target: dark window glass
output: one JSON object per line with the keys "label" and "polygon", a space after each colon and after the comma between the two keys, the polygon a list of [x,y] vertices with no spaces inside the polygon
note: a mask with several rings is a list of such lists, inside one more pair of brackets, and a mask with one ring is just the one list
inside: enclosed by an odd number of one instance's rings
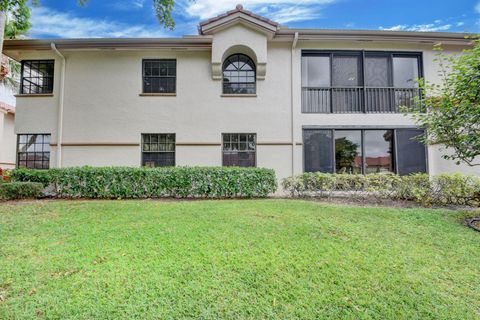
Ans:
{"label": "dark window glass", "polygon": [[393,151],[393,130],[365,130],[364,135],[365,168],[365,173],[370,173],[393,172],[393,161],[392,157]]}
{"label": "dark window glass", "polygon": [[387,56],[373,56],[366,56],[364,64],[365,64],[365,85],[368,87],[390,87],[390,77],[391,79],[389,63],[390,58]]}
{"label": "dark window glass", "polygon": [[22,168],[41,169],[48,169],[50,161],[50,134],[19,134],[17,138],[17,166]]}
{"label": "dark window glass", "polygon": [[332,130],[304,130],[304,156],[305,161],[304,168],[305,172],[334,172],[333,163],[333,147]]}
{"label": "dark window glass", "polygon": [[362,158],[361,145],[362,141],[361,136],[361,130],[336,130],[334,135],[335,139],[335,155],[336,173],[347,173],[351,174],[356,173],[362,173]]}
{"label": "dark window glass", "polygon": [[234,54],[226,59],[223,64],[223,94],[256,94],[256,70],[254,62],[247,56],[242,54]]}
{"label": "dark window glass", "polygon": [[227,133],[223,135],[223,166],[256,167],[256,134],[246,133]]}
{"label": "dark window glass", "polygon": [[423,130],[403,129],[398,129],[396,132],[396,148],[397,152],[396,159],[397,157],[398,174],[403,175],[420,172],[427,172],[426,157],[426,146],[414,138],[425,133]]}
{"label": "dark window glass", "polygon": [[142,166],[152,167],[167,166],[175,166],[175,134],[142,134]]}
{"label": "dark window glass", "polygon": [[54,66],[54,60],[23,60],[21,63],[21,76],[20,93],[25,94],[44,94],[53,92]]}
{"label": "dark window glass", "polygon": [[338,55],[333,56],[332,71],[332,85],[336,87],[362,86],[361,65],[361,61],[360,56]]}
{"label": "dark window glass", "polygon": [[143,93],[176,93],[176,60],[172,59],[144,59],[143,62]]}

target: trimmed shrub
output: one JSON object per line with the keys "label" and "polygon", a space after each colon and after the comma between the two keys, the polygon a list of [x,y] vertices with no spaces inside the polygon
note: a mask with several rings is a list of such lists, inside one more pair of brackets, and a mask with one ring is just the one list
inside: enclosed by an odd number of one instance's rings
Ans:
{"label": "trimmed shrub", "polygon": [[393,174],[377,174],[359,175],[316,173],[305,173],[301,175],[284,179],[282,183],[285,190],[295,197],[329,197],[347,192],[348,197],[358,197],[378,199],[410,200],[426,205],[436,204],[441,205],[463,205],[478,206],[480,202],[480,177],[457,174],[446,174],[430,177],[426,174],[414,174],[406,176],[401,176]]}
{"label": "trimmed shrub", "polygon": [[37,198],[42,196],[43,186],[41,183],[29,182],[13,182],[9,183],[0,183],[0,200],[11,200],[22,199]]}
{"label": "trimmed shrub", "polygon": [[256,168],[222,167],[179,167],[157,168],[105,167],[77,167],[75,168],[68,168],[44,170],[36,170],[20,169],[13,172],[12,177],[13,181],[32,181],[39,182],[52,187],[56,196],[64,198],[159,198],[163,197],[196,198],[204,197],[208,198],[265,197],[276,191],[277,185],[274,171],[270,169]]}

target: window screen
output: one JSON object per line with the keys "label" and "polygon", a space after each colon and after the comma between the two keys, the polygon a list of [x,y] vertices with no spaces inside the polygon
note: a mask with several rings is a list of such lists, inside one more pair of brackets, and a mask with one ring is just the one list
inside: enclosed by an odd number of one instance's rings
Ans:
{"label": "window screen", "polygon": [[419,172],[427,172],[426,155],[426,148],[424,144],[414,138],[424,134],[424,130],[416,129],[397,129],[396,132],[397,165],[398,169],[397,170],[398,174],[403,175]]}
{"label": "window screen", "polygon": [[328,88],[331,84],[330,77],[330,56],[302,56],[302,87],[324,87]]}
{"label": "window screen", "polygon": [[334,172],[333,163],[333,159],[332,130],[304,130],[304,168],[305,172]]}
{"label": "window screen", "polygon": [[394,87],[399,88],[412,88],[417,87],[416,81],[419,76],[419,68],[418,57],[406,57],[398,56],[393,58],[393,77]]}
{"label": "window screen", "polygon": [[142,166],[150,167],[175,166],[175,134],[142,134]]}
{"label": "window screen", "polygon": [[48,169],[50,160],[50,134],[19,134],[17,138],[17,166],[22,168],[43,169]]}
{"label": "window screen", "polygon": [[143,61],[143,93],[176,93],[176,60],[172,59],[147,59]]}
{"label": "window screen", "polygon": [[256,135],[249,133],[227,133],[223,135],[223,166],[256,167]]}
{"label": "window screen", "polygon": [[25,60],[21,62],[21,76],[20,93],[25,94],[48,94],[53,92],[54,68],[54,60]]}

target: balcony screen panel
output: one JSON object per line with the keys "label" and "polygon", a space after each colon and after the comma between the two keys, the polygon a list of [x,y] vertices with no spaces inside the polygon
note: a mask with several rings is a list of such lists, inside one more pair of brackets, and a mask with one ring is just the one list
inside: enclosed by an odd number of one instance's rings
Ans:
{"label": "balcony screen panel", "polygon": [[332,70],[332,85],[335,87],[341,87],[360,86],[362,85],[361,68],[361,62],[359,56],[347,56],[339,55],[333,57]]}
{"label": "balcony screen panel", "polygon": [[324,172],[331,173],[334,171],[333,158],[333,145],[332,147],[333,139],[332,130],[304,130],[304,168],[305,172]]}
{"label": "balcony screen panel", "polygon": [[330,77],[330,56],[302,56],[302,87],[330,87],[331,82]]}
{"label": "balcony screen panel", "polygon": [[334,135],[335,139],[335,155],[336,173],[342,173],[353,174],[362,173],[362,158],[361,145],[362,141],[361,136],[361,130],[337,130]]}
{"label": "balcony screen panel", "polygon": [[393,130],[365,130],[364,137],[365,165],[365,173],[373,173],[392,172],[394,171],[393,164]]}
{"label": "balcony screen panel", "polygon": [[413,173],[423,173],[427,172],[426,157],[426,149],[424,144],[423,144],[414,138],[425,133],[423,130],[403,129],[398,129],[396,132],[396,148],[397,152],[396,156],[397,160],[397,173],[401,175],[407,175]]}
{"label": "balcony screen panel", "polygon": [[369,87],[390,87],[389,81],[390,77],[389,66],[389,57],[385,56],[366,56],[365,59],[365,85]]}
{"label": "balcony screen panel", "polygon": [[416,79],[419,77],[418,58],[416,57],[393,57],[393,83],[394,87],[399,88],[413,88],[417,87]]}

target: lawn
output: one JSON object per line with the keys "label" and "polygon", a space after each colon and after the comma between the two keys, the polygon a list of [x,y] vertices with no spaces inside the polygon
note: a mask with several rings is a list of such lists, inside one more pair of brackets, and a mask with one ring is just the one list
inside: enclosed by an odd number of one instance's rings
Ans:
{"label": "lawn", "polygon": [[480,319],[480,234],[461,225],[466,213],[444,210],[416,209],[397,209],[328,205],[306,201],[272,200],[234,201],[46,201],[27,204],[0,204],[0,319],[106,319],[173,319],[184,318],[207,319],[291,319],[296,318],[393,319]]}

